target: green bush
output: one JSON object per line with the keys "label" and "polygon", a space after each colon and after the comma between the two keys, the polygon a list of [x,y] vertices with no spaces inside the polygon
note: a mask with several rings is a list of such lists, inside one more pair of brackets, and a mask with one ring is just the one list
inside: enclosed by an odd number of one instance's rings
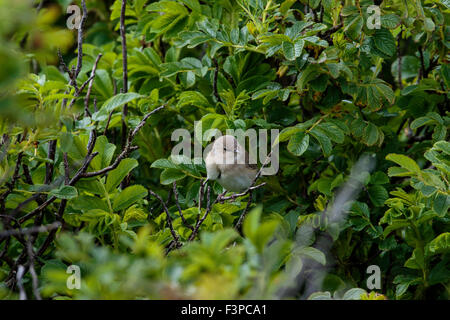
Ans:
{"label": "green bush", "polygon": [[[98,299],[272,299],[277,298],[328,299],[449,299],[450,290],[450,145],[448,141],[450,69],[448,63],[450,2],[445,0],[387,1],[357,0],[276,0],[88,1],[79,31],[66,28],[68,1],[0,1],[0,134],[0,294],[1,298]],[[271,147],[279,146],[279,173],[261,177],[254,189],[238,194],[222,194],[223,188],[215,181],[206,181],[205,163],[177,163],[172,155],[172,131],[181,128],[201,134],[208,130],[278,129],[280,134]],[[68,265],[81,267],[81,289],[68,289]],[[367,288],[369,265],[380,266],[382,288]],[[377,21],[373,5],[380,10],[379,25],[372,27]]]}

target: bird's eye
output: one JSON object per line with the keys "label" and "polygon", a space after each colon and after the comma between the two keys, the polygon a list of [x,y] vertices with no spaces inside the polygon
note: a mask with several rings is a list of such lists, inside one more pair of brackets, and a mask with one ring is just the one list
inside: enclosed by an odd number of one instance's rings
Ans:
{"label": "bird's eye", "polygon": [[226,147],[224,147],[223,150],[226,151],[227,151]]}

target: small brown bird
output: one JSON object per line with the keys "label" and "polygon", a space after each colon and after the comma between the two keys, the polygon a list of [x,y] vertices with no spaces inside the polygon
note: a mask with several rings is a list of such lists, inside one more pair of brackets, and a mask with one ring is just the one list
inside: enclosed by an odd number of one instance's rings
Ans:
{"label": "small brown bird", "polygon": [[230,135],[226,135],[220,137],[214,141],[211,149],[205,159],[208,180],[216,180],[228,191],[238,192],[246,190],[251,184],[256,176],[258,168],[256,164],[249,164],[249,155],[243,146],[239,144],[239,143],[235,137]]}

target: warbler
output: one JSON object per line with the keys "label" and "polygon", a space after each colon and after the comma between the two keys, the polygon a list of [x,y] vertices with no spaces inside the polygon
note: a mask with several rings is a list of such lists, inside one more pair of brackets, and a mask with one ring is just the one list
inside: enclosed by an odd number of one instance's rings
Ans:
{"label": "warbler", "polygon": [[213,143],[210,152],[206,155],[205,160],[207,175],[207,180],[215,180],[228,191],[238,192],[243,191],[250,187],[257,174],[257,170],[258,168],[256,164],[249,164],[249,154],[241,144],[237,140],[234,136],[229,135],[225,135],[216,139]]}

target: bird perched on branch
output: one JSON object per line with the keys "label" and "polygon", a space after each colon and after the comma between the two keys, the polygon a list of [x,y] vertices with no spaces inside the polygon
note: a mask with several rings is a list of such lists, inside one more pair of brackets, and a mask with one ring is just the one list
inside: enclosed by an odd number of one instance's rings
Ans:
{"label": "bird perched on branch", "polygon": [[228,135],[220,137],[214,141],[212,147],[205,159],[207,175],[207,180],[216,180],[228,191],[238,192],[243,191],[250,187],[256,176],[258,168],[256,164],[249,164],[249,155],[245,149],[237,140],[234,136]]}

